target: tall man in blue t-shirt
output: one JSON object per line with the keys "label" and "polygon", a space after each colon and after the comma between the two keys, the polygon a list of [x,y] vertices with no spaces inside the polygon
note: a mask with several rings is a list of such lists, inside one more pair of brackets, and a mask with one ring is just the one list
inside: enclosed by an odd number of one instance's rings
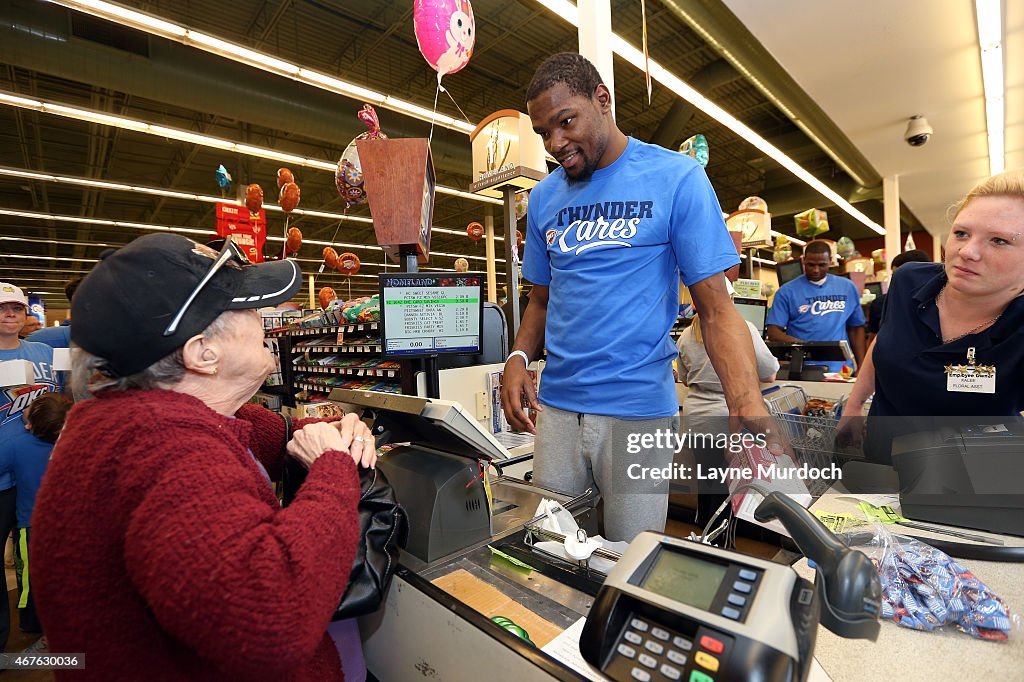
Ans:
{"label": "tall man in blue t-shirt", "polygon": [[[59,390],[60,382],[52,367],[53,349],[49,346],[19,339],[18,333],[24,324],[28,313],[28,299],[20,288],[5,282],[0,282],[0,362],[14,360],[27,360],[32,364],[34,377],[31,384],[0,386],[0,442],[5,442],[25,432],[21,415],[31,402],[44,393]],[[11,474],[2,474],[0,478],[0,555],[16,522],[16,482]],[[6,647],[10,626],[6,581],[5,577],[0,586],[5,587],[0,603],[0,652]]]}
{"label": "tall man in blue t-shirt", "polygon": [[[802,261],[804,274],[780,287],[776,294],[766,319],[769,341],[797,343],[803,341],[833,341],[848,340],[859,368],[865,352],[865,320],[860,302],[861,295],[855,284],[848,279],[828,274],[832,253],[828,243],[816,239],[805,246]],[[843,362],[814,362],[828,366],[829,371],[838,372],[842,370]]]}
{"label": "tall man in blue t-shirt", "polygon": [[[532,190],[522,274],[535,286],[504,371],[502,398],[508,420],[516,428],[536,433],[534,479],[539,485],[576,494],[596,485],[604,500],[605,536],[630,542],[641,530],[663,530],[667,513],[667,489],[640,475],[670,465],[675,445],[657,437],[675,433],[678,427],[678,404],[670,365],[677,352],[668,334],[677,316],[679,273],[700,310],[709,354],[724,387],[731,414],[763,430],[768,416],[759,393],[752,344],[745,324],[730,301],[722,272],[740,261],[723,221],[719,203],[701,166],[690,157],[626,137],[613,120],[611,95],[594,66],[578,54],[562,52],[540,65],[527,90],[527,105],[533,127],[560,166]],[[547,347],[548,356],[538,398],[526,373],[527,364]],[[539,413],[536,428],[522,409],[525,401]]]}

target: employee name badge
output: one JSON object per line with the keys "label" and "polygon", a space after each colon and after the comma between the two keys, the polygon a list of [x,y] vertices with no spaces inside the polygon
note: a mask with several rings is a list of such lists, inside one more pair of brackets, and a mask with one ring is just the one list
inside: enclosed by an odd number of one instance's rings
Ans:
{"label": "employee name badge", "polygon": [[948,365],[944,367],[947,375],[947,391],[951,392],[985,394],[994,394],[996,385],[996,367],[992,365],[976,365],[976,350],[973,346],[967,349],[967,365]]}

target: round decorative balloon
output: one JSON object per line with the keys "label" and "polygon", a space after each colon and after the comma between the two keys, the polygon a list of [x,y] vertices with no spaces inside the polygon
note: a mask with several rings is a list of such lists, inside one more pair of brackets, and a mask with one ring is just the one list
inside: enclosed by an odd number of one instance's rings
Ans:
{"label": "round decorative balloon", "polygon": [[467,227],[467,234],[470,239],[474,241],[478,241],[484,236],[484,228],[482,224],[476,221],[470,222]]}
{"label": "round decorative balloon", "polygon": [[885,249],[875,249],[871,255],[872,259],[876,265],[884,267],[887,261]]}
{"label": "round decorative balloon", "polygon": [[281,186],[279,204],[281,208],[285,213],[289,213],[295,209],[300,200],[300,189],[298,185],[292,181]]}
{"label": "round decorative balloon", "polygon": [[430,66],[437,71],[438,85],[443,75],[457,72],[468,64],[475,44],[476,32],[473,11],[469,0],[415,0],[413,17],[415,34],[420,51]]}
{"label": "round decorative balloon", "polygon": [[855,246],[852,240],[846,236],[842,236],[837,241],[837,249],[839,256],[845,260],[849,260],[855,250]]}
{"label": "round decorative balloon", "polygon": [[454,268],[456,272],[468,272],[469,268],[469,261],[465,258],[457,258],[454,263]]}
{"label": "round decorative balloon", "polygon": [[326,309],[331,302],[337,299],[337,295],[334,289],[330,287],[324,287],[319,292],[319,296],[318,296],[320,307]]}
{"label": "round decorative balloon", "polygon": [[302,241],[302,234],[299,228],[292,227],[287,230],[286,241],[286,251],[290,254],[296,254],[301,247]]}
{"label": "round decorative balloon", "polygon": [[349,277],[358,273],[361,264],[359,258],[355,254],[348,252],[338,255],[337,267],[338,271]]}
{"label": "round decorative balloon", "polygon": [[337,190],[346,201],[346,208],[364,203],[366,199],[363,174],[358,156],[357,141],[365,139],[387,139],[386,135],[381,131],[375,110],[368,104],[364,104],[362,110],[356,115],[368,126],[369,130],[355,137],[347,146],[340,158],[336,170],[335,177]]}
{"label": "round decorative balloon", "polygon": [[254,183],[249,185],[246,190],[245,205],[251,214],[258,214],[261,209],[263,200],[263,191],[260,185]]}
{"label": "round decorative balloon", "polygon": [[706,167],[709,161],[709,146],[706,137],[702,134],[696,134],[683,142],[678,149],[680,153],[690,156],[696,160],[702,167]]}
{"label": "round decorative balloon", "polygon": [[516,193],[514,196],[514,202],[515,216],[517,221],[521,220],[527,215],[529,198],[529,191],[522,191]]}
{"label": "round decorative balloon", "polygon": [[286,184],[289,183],[296,182],[292,173],[287,167],[283,167],[277,170],[277,182],[279,190]]}
{"label": "round decorative balloon", "polygon": [[333,269],[337,267],[338,255],[335,249],[331,247],[325,247],[323,250],[323,259],[326,266]]}

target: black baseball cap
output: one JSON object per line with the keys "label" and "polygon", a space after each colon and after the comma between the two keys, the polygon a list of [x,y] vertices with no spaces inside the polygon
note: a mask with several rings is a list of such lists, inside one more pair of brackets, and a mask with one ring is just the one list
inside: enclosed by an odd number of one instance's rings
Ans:
{"label": "black baseball cap", "polygon": [[165,335],[165,331],[216,261],[219,252],[182,236],[173,234],[152,234],[140,237],[118,250],[107,252],[81,283],[72,302],[71,339],[82,349],[106,360],[106,371],[115,376],[128,376],[143,370],[182,346],[192,337],[202,332],[224,311],[275,306],[292,298],[302,286],[301,270],[292,259],[253,264],[229,261],[201,288],[173,334]]}

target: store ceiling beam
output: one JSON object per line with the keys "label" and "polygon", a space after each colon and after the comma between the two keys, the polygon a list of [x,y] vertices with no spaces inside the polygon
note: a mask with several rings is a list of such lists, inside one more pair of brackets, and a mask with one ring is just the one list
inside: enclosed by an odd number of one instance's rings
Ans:
{"label": "store ceiling beam", "polygon": [[[683,98],[676,98],[673,104],[660,123],[649,142],[675,150],[680,142],[685,138],[692,120],[699,111],[696,106]],[[717,59],[688,80],[689,84],[697,90],[707,95],[713,90],[743,77],[724,59]]]}
{"label": "store ceiling beam", "polygon": [[[0,3],[0,24],[13,27],[4,33],[4,60],[8,64],[165,103],[204,112],[330,143],[341,149],[366,128],[355,116],[363,103],[278,76],[158,37],[148,36],[149,56],[127,55],[118,49],[70,36],[68,30],[70,10],[50,4],[18,0]],[[468,176],[471,168],[471,148],[464,136],[435,135],[431,147],[435,167]],[[379,111],[383,130],[393,137],[427,137],[429,124],[389,111]]]}
{"label": "store ceiling beam", "polygon": [[721,0],[662,0],[664,5],[734,66],[755,87],[795,123],[860,185],[870,187],[881,183],[881,176],[841,130],[804,91]]}

